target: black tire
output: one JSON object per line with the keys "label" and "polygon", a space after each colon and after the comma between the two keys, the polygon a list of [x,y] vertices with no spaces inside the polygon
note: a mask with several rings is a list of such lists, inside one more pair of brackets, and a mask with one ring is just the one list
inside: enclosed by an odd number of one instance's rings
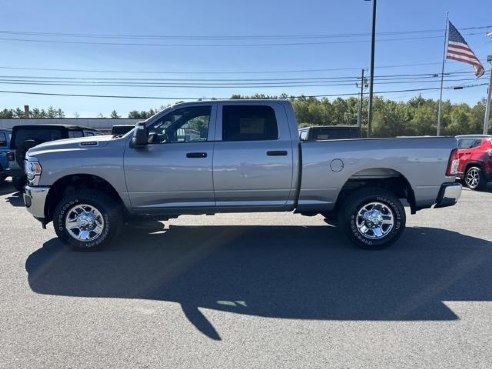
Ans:
{"label": "black tire", "polygon": [[339,212],[339,225],[343,230],[346,235],[354,244],[360,248],[370,250],[380,250],[388,247],[399,239],[405,227],[406,219],[405,209],[398,198],[394,194],[387,190],[379,188],[369,188],[358,190],[349,196],[343,203]]}
{"label": "black tire", "polygon": [[[64,242],[70,245],[74,250],[81,251],[95,251],[107,246],[120,231],[123,223],[121,208],[119,204],[101,191],[95,190],[82,189],[69,194],[61,199],[54,212],[53,222],[55,231],[58,237]],[[74,228],[67,229],[66,224],[70,222],[71,218],[73,221]]]}
{"label": "black tire", "polygon": [[4,175],[4,170],[1,164],[0,165],[0,183],[1,185],[4,181],[6,177],[5,173]]}
{"label": "black tire", "polygon": [[27,178],[24,176],[20,176],[22,177],[13,177],[12,179],[12,183],[14,187],[17,191],[24,192],[24,188],[27,183]]}
{"label": "black tire", "polygon": [[487,183],[482,172],[481,168],[477,166],[470,166],[466,171],[465,173],[464,180],[465,185],[472,190],[483,190],[486,186]]}
{"label": "black tire", "polygon": [[322,213],[322,216],[324,216],[324,219],[325,223],[335,226],[337,226],[339,221],[339,218],[337,213],[333,212],[334,213]]}

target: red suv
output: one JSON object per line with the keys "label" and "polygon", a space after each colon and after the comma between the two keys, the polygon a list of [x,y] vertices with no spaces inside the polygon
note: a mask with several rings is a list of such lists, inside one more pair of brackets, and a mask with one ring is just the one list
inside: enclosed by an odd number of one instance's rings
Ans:
{"label": "red suv", "polygon": [[486,188],[488,181],[492,181],[492,135],[461,135],[456,137],[458,141],[458,155],[460,160],[458,170],[458,176],[471,190],[481,190]]}

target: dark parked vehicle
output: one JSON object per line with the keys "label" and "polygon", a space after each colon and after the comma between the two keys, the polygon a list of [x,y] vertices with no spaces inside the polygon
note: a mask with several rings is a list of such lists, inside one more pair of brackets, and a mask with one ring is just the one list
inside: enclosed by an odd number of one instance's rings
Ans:
{"label": "dark parked vehicle", "polygon": [[487,186],[487,182],[492,181],[492,135],[459,135],[461,136],[456,136],[458,141],[458,154],[460,160],[458,170],[458,176],[471,190],[482,190]]}
{"label": "dark parked vehicle", "polygon": [[0,129],[0,182],[1,182],[7,177],[6,170],[7,169],[9,164],[7,158],[7,153],[9,150],[11,131],[7,129]]}
{"label": "dark parked vehicle", "polygon": [[337,126],[314,126],[302,128],[299,129],[299,136],[301,141],[317,141],[321,140],[342,139],[360,138],[361,134],[360,127],[356,126]]}
{"label": "dark parked vehicle", "polygon": [[113,125],[112,127],[111,134],[114,136],[119,135],[123,135],[125,134],[134,128],[135,128],[135,125]]}
{"label": "dark parked vehicle", "polygon": [[27,182],[24,170],[24,161],[26,153],[30,148],[44,142],[52,141],[61,139],[100,135],[100,131],[87,127],[71,125],[45,124],[38,124],[34,125],[20,125],[12,127],[12,132],[10,144],[10,150],[7,154],[7,158],[9,162],[9,167],[6,174],[12,177],[12,183],[17,190],[21,191]]}

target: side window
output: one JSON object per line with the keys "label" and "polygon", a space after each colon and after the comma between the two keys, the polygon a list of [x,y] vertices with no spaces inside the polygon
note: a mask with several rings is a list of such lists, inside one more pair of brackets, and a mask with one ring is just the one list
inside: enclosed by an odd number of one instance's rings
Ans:
{"label": "side window", "polygon": [[72,131],[68,131],[68,138],[74,138],[83,137],[83,133],[82,131],[74,130],[70,130]]}
{"label": "side window", "polygon": [[223,106],[222,119],[222,141],[247,141],[274,140],[278,140],[278,129],[277,122],[273,108],[269,106],[239,105]]}
{"label": "side window", "polygon": [[474,140],[472,139],[460,139],[458,143],[458,148],[461,149],[468,149],[472,147],[473,146],[471,146]]}
{"label": "side window", "polygon": [[481,144],[481,139],[477,139],[473,140],[473,141],[470,147],[471,148],[479,147]]}
{"label": "side window", "polygon": [[202,142],[207,141],[209,124],[211,113],[211,106],[197,106],[178,109],[164,116],[149,127],[149,143],[153,144],[162,143],[179,143]]}
{"label": "side window", "polygon": [[7,138],[5,133],[4,132],[0,132],[0,147],[7,147]]}

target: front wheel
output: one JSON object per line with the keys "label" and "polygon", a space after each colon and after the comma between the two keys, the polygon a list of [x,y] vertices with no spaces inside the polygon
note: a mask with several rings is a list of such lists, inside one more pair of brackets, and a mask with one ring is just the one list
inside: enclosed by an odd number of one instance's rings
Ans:
{"label": "front wheel", "polygon": [[78,190],[73,193],[66,195],[57,206],[54,212],[53,222],[56,234],[63,241],[68,244],[74,249],[78,251],[94,251],[108,245],[121,229],[122,223],[122,219],[120,207],[114,200],[102,192],[95,190]]}
{"label": "front wheel", "polygon": [[344,202],[341,207],[339,214],[339,222],[347,237],[361,249],[378,250],[386,248],[396,241],[401,235],[405,227],[406,219],[405,211],[403,206],[397,197],[392,193],[384,189],[373,188],[359,190],[350,195]]}

